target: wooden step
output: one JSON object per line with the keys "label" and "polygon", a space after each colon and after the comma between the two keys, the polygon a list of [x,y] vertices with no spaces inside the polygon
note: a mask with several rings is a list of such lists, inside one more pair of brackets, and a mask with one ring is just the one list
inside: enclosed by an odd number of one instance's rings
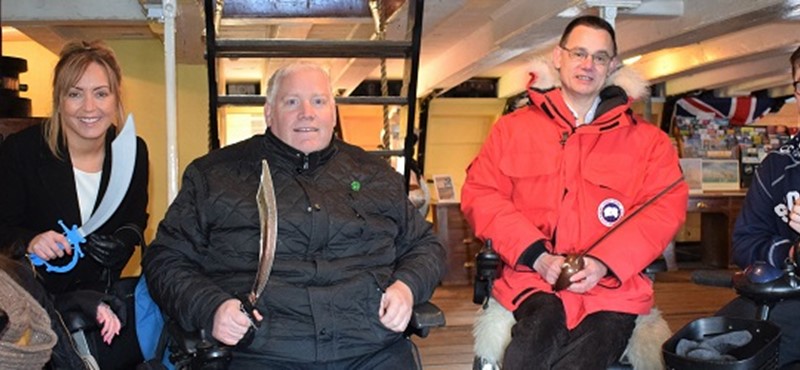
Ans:
{"label": "wooden step", "polygon": [[[354,97],[336,97],[335,99],[337,104],[348,105],[398,105],[403,106],[407,105],[407,98],[403,96],[389,96],[385,97],[375,96],[356,96]],[[218,106],[228,105],[241,106],[263,106],[266,100],[265,96],[261,95],[221,95],[216,98]]]}
{"label": "wooden step", "polygon": [[411,41],[332,40],[299,40],[277,39],[219,39],[216,43],[216,57],[243,58],[405,58],[411,55],[412,48]]}

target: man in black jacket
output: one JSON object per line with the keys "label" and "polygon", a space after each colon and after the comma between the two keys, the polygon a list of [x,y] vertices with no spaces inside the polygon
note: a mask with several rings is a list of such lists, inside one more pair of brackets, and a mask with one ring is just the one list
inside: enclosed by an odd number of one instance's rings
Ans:
{"label": "man in black jacket", "polygon": [[[429,225],[407,200],[403,178],[380,159],[334,138],[335,108],[329,76],[319,66],[309,63],[294,63],[278,70],[269,81],[264,111],[268,127],[266,133],[211,153],[192,162],[185,171],[182,188],[158,229],[156,238],[143,259],[149,290],[160,307],[186,330],[204,329],[222,344],[234,346],[231,368],[413,369],[412,344],[401,335],[410,319],[413,305],[428,300],[443,275],[445,252]],[[260,247],[260,226],[257,199],[262,159],[268,160],[276,198],[278,221],[277,245],[271,276],[251,315],[261,323],[251,343],[239,343],[252,324],[236,296],[250,291],[256,276]]]}

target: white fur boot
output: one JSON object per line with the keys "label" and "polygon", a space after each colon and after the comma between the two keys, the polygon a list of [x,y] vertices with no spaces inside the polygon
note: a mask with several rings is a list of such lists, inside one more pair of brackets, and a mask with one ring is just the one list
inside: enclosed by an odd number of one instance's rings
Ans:
{"label": "white fur boot", "polygon": [[[474,345],[474,351],[476,358],[476,365],[475,370],[499,370],[505,350],[511,339],[511,329],[516,322],[512,313],[492,298],[490,298],[486,309],[480,309],[473,327]],[[661,370],[665,368],[661,351],[661,345],[673,335],[658,309],[653,308],[649,314],[637,316],[636,325],[626,348],[620,361],[631,364],[635,370]]]}

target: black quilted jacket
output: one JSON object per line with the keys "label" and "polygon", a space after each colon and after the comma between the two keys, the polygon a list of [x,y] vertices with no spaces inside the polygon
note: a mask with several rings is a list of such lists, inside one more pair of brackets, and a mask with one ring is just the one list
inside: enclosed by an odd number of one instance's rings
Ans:
{"label": "black quilted jacket", "polygon": [[236,352],[235,356],[305,362],[335,360],[372,352],[397,339],[399,335],[383,327],[378,318],[378,309],[382,290],[398,279],[410,286],[417,303],[428,300],[444,273],[445,251],[432,232],[431,227],[414,209],[406,198],[402,178],[383,161],[358,148],[336,140],[325,150],[305,155],[284,144],[268,130],[267,133],[212,153],[193,162],[186,169],[181,190],[158,229],[157,235],[143,261],[149,288],[156,302],[186,329],[211,328],[215,310],[225,300],[251,289],[256,274],[259,249],[259,221],[256,198],[262,158],[268,158],[275,187],[279,221],[276,257],[269,283],[256,306],[265,318],[252,345]]}

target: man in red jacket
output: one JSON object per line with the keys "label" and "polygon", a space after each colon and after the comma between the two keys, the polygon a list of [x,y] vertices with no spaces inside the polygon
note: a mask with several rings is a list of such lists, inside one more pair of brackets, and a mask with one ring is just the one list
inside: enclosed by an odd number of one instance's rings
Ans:
{"label": "man in red jacket", "polygon": [[[530,104],[500,119],[494,126],[481,151],[469,167],[462,191],[462,211],[480,239],[490,239],[505,265],[492,293],[495,299],[514,314],[516,321],[504,358],[504,369],[559,368],[604,369],[620,357],[635,325],[635,316],[649,312],[653,304],[652,283],[640,272],[661,254],[684,220],[689,189],[682,179],[677,153],[666,134],[630,112],[632,100],[645,94],[646,84],[619,66],[614,30],[606,21],[593,15],[574,19],[566,28],[552,55],[552,67],[543,62],[536,64],[528,94]],[[568,288],[558,291],[553,288],[568,254],[583,254],[584,268],[571,277]],[[595,246],[589,247],[620,222],[653,198],[657,198]]]}

